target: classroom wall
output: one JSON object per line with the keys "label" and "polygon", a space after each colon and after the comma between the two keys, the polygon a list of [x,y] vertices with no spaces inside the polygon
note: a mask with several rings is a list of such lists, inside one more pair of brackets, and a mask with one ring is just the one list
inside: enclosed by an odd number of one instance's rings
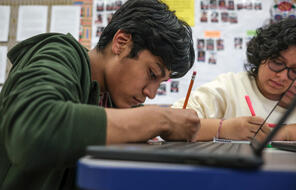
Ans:
{"label": "classroom wall", "polygon": [[[0,46],[7,46],[9,51],[13,46],[17,44],[16,40],[16,36],[18,17],[18,10],[20,5],[46,5],[49,7],[48,14],[48,18],[47,29],[49,29],[51,9],[52,4],[53,5],[71,5],[73,4],[73,0],[0,0],[0,5],[7,5],[11,7],[10,10],[10,15],[9,30],[8,41],[6,42],[0,42]],[[6,72],[6,77],[11,67],[11,65],[9,61],[7,61]]]}
{"label": "classroom wall", "polygon": [[[177,16],[188,22],[192,26],[194,45],[196,56],[194,67],[181,79],[175,79],[161,84],[155,99],[146,101],[147,104],[171,104],[180,98],[185,97],[188,87],[192,72],[197,70],[197,76],[193,88],[194,89],[203,84],[214,79],[217,75],[227,72],[239,72],[244,70],[243,65],[246,61],[245,51],[247,42],[255,35],[256,28],[268,23],[270,19],[276,15],[289,16],[296,16],[295,0],[195,0],[163,0],[171,9],[176,10]],[[47,5],[48,9],[47,32],[49,32],[51,17],[51,7],[54,5],[77,5],[83,7],[81,11],[81,23],[82,29],[79,41],[89,49],[95,46],[100,36],[101,32],[107,24],[110,16],[115,12],[119,5],[123,4],[127,0],[0,0],[0,5],[7,5],[11,6],[10,20],[8,42],[0,42],[0,46],[7,46],[9,51],[16,43],[18,9],[20,5]],[[7,60],[6,77],[12,65]],[[280,6],[283,2],[289,2],[294,7]]]}

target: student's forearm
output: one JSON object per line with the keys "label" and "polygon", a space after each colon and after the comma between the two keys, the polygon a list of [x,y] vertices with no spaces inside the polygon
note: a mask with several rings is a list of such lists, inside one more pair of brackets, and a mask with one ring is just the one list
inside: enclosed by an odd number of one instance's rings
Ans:
{"label": "student's forearm", "polygon": [[[106,143],[109,144],[119,143],[136,142],[142,141],[156,136],[164,131],[165,131],[165,125],[158,126],[153,123],[153,120],[159,120],[160,116],[156,117],[154,112],[153,114],[150,109],[135,108],[131,109],[106,109],[107,117],[107,136]],[[151,122],[147,124],[147,118],[150,118]]]}
{"label": "student's forearm", "polygon": [[220,119],[200,119],[201,123],[201,127],[197,134],[194,138],[195,141],[207,141],[212,140],[214,136],[216,136],[219,125]]}
{"label": "student's forearm", "polygon": [[291,124],[289,125],[288,126],[287,139],[285,140],[292,141],[296,141],[296,124]]}
{"label": "student's forearm", "polygon": [[184,109],[163,108],[156,106],[147,106],[143,107],[130,109],[106,109],[107,119],[107,136],[106,143],[109,144],[116,143],[139,142],[147,141],[148,139],[156,136],[160,136],[166,140],[191,140],[193,135],[195,135],[198,130],[200,126],[200,121],[198,117],[196,112],[192,110]]}

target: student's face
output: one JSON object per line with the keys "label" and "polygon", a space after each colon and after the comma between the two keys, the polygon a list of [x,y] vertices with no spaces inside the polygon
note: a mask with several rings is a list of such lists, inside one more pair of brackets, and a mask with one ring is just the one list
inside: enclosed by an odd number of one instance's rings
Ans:
{"label": "student's face", "polygon": [[144,51],[140,51],[137,58],[128,58],[129,51],[127,51],[124,57],[117,59],[116,67],[112,68],[112,73],[109,73],[106,82],[113,102],[117,107],[122,108],[128,108],[139,104],[144,102],[147,97],[151,99],[155,97],[158,88],[161,82],[168,80],[170,72],[164,66],[160,58],[153,55],[147,50],[142,50]]}
{"label": "student's face", "polygon": [[[263,61],[259,67],[257,79],[257,82],[259,89],[263,95],[267,98],[274,100],[278,100],[280,98],[281,94],[285,92],[285,91],[289,86],[291,84],[292,80],[289,79],[287,75],[287,69],[284,70],[278,73],[271,70],[268,65],[268,62],[273,60],[268,60],[265,62]],[[280,57],[274,60],[276,62],[285,64],[288,67],[296,68],[296,46],[290,46],[289,48],[285,50],[280,53]],[[293,92],[295,95],[295,90]]]}
{"label": "student's face", "polygon": [[281,101],[280,105],[283,107],[287,108],[288,106],[289,105],[290,105],[293,99],[296,95],[296,82],[294,82],[290,89],[286,92]]}

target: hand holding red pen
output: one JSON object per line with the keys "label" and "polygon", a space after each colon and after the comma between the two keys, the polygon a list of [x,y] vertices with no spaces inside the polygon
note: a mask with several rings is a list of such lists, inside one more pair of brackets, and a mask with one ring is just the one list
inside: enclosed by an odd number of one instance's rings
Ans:
{"label": "hand holding red pen", "polygon": [[246,95],[245,98],[250,111],[252,116],[256,116],[256,115],[253,108],[251,101],[248,95]]}
{"label": "hand holding red pen", "polygon": [[[256,116],[255,112],[254,111],[250,98],[247,94],[245,97],[247,103],[252,116]],[[269,123],[268,122],[268,126],[272,128],[275,127],[275,124]]]}

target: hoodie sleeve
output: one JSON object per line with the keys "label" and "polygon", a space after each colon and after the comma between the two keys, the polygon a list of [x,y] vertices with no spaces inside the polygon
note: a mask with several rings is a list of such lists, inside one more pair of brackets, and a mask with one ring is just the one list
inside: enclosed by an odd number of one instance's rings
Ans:
{"label": "hoodie sleeve", "polygon": [[45,36],[42,38],[31,38],[29,42],[25,42],[17,46],[12,50],[11,57],[13,67],[3,88],[0,97],[0,133],[11,161],[18,166],[26,168],[43,168],[72,166],[76,163],[77,159],[83,155],[87,145],[96,144],[105,144],[106,134],[106,116],[104,108],[87,104],[91,84],[89,64],[87,53],[81,45],[73,38],[69,36],[55,34],[57,35]]}

